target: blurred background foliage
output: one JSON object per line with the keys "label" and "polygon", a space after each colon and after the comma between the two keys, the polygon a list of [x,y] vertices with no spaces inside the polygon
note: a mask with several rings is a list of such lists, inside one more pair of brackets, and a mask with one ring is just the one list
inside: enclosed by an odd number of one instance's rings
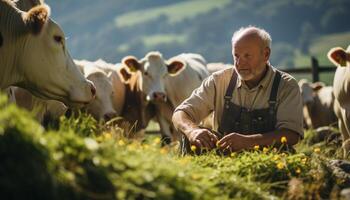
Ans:
{"label": "blurred background foliage", "polygon": [[340,45],[345,48],[350,40],[350,24],[346,22],[350,17],[350,1],[346,0],[204,0],[108,0],[101,1],[89,0],[66,0],[60,1],[46,0],[52,9],[53,18],[61,24],[68,38],[68,46],[74,58],[93,60],[100,58],[112,63],[120,62],[125,55],[133,55],[141,59],[148,51],[159,50],[166,59],[183,52],[201,53],[210,62],[223,62],[228,63],[232,62],[230,39],[233,32],[243,26],[254,25],[264,28],[272,34],[273,44],[271,61],[273,65],[277,66],[281,69],[310,66],[310,56],[314,56],[319,59],[321,65],[330,65],[325,55],[331,47]]}

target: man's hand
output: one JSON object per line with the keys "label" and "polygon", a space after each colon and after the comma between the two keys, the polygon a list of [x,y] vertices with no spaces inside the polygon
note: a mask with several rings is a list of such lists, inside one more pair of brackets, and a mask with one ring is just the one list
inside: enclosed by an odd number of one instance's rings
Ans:
{"label": "man's hand", "polygon": [[189,140],[191,144],[196,146],[197,147],[202,149],[204,148],[208,150],[214,149],[216,146],[217,141],[218,143],[218,139],[216,135],[210,132],[210,130],[206,129],[198,128],[192,130],[189,135]]}
{"label": "man's hand", "polygon": [[218,148],[224,152],[230,151],[231,152],[236,152],[252,148],[253,146],[253,145],[249,136],[240,134],[238,133],[230,133],[222,138],[218,143]]}

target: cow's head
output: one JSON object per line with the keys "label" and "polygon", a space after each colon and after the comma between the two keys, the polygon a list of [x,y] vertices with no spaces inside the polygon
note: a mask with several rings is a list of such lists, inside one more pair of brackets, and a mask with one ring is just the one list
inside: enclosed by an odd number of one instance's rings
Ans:
{"label": "cow's head", "polygon": [[306,105],[310,105],[314,103],[314,98],[318,90],[319,90],[324,87],[325,87],[324,83],[319,82],[313,83],[308,82],[306,79],[301,79],[298,83],[298,84],[300,88],[303,101],[303,104]]}
{"label": "cow's head", "polygon": [[328,55],[327,53],[328,58],[334,65],[342,67],[350,66],[350,45],[349,45],[346,51],[343,48],[339,47],[335,47],[329,50]]}
{"label": "cow's head", "polygon": [[61,101],[71,106],[86,104],[92,100],[95,94],[95,88],[93,84],[85,78],[75,65],[68,52],[64,33],[58,25],[49,18],[50,10],[47,5],[39,5],[32,8],[27,12],[17,11],[21,16],[21,20],[18,26],[21,26],[16,34],[21,36],[16,41],[16,49],[18,56],[16,59],[16,66],[19,70],[19,74],[23,75],[24,80],[16,85],[27,89],[37,96],[46,99],[52,99]]}
{"label": "cow's head", "polygon": [[168,75],[172,76],[176,76],[185,68],[185,64],[180,60],[175,60],[165,61],[162,56],[159,52],[149,52],[143,59],[139,60],[133,56],[129,56],[125,57],[122,61],[123,64],[128,67],[128,71],[132,73],[139,71],[141,74],[140,78],[141,80],[141,90],[145,93],[147,101],[166,101],[166,97],[167,98],[164,86],[164,81]]}
{"label": "cow's head", "polygon": [[108,121],[113,118],[120,114],[114,108],[114,104],[113,100],[115,99],[118,94],[113,85],[113,75],[116,75],[111,72],[106,72],[99,69],[93,66],[85,66],[84,71],[85,77],[89,80],[93,82],[96,88],[96,96],[86,107],[87,111],[97,120],[101,120]]}

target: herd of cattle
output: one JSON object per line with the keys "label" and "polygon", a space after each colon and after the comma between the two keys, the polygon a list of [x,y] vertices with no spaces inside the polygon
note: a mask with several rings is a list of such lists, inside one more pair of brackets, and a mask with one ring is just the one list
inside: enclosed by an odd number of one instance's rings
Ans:
{"label": "herd of cattle", "polygon": [[[174,109],[198,87],[207,76],[216,71],[233,66],[228,64],[216,63],[208,63],[200,54],[180,54],[167,60],[158,52],[150,52],[141,59],[131,56],[125,56],[119,64],[110,64],[100,60],[92,62],[84,60],[73,60],[70,56],[66,46],[64,34],[58,24],[51,20],[49,7],[40,0],[0,0],[0,89],[7,92],[12,102],[37,114],[37,118],[42,124],[47,119],[56,119],[65,114],[68,108],[76,108],[83,109],[96,119],[106,121],[119,116],[135,126],[135,132],[145,129],[151,119],[155,119],[159,124],[163,136],[177,140],[179,135],[172,126],[171,119]],[[305,79],[299,82],[304,102],[304,113],[305,128],[316,128],[329,125],[338,122],[343,138],[343,146],[346,153],[350,148],[350,48],[346,51],[340,48],[332,48],[327,56],[338,68],[335,75],[333,86],[326,86],[321,83],[308,83]],[[208,116],[204,122],[206,126],[210,126],[212,117]]]}

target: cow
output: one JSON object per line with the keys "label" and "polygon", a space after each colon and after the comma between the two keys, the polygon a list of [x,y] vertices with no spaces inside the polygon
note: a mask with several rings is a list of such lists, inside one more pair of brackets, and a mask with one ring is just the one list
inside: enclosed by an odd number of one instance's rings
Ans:
{"label": "cow", "polygon": [[35,117],[39,123],[40,122],[44,127],[47,127],[50,123],[54,122],[52,123],[58,122],[60,116],[63,116],[67,110],[67,108],[62,102],[54,100],[45,100],[37,97],[33,95],[28,91],[22,88],[16,87],[17,86],[12,86],[7,89],[9,92],[10,90],[10,94],[14,100],[14,102],[18,107],[23,108],[34,113]]}
{"label": "cow", "polygon": [[132,125],[132,129],[130,131],[138,133],[146,128],[152,118],[156,117],[156,105],[147,102],[145,94],[142,92],[141,87],[140,76],[141,76],[140,72],[132,73],[129,72],[127,67],[122,64],[118,64],[117,71],[125,87],[125,98],[122,112],[121,116],[125,119],[128,124]]}
{"label": "cow", "polygon": [[44,4],[44,0],[11,0],[14,4],[15,2],[15,6],[19,9],[23,11],[27,11],[34,7],[38,5]]}
{"label": "cow", "polygon": [[201,55],[189,53],[181,54],[173,57],[168,60],[165,60],[160,52],[149,52],[145,57],[140,60],[133,56],[127,56],[122,59],[122,64],[128,68],[127,72],[134,73],[136,72],[140,74],[139,77],[141,84],[141,90],[145,95],[148,102],[155,104],[156,108],[156,116],[163,134],[175,140],[179,138],[179,134],[177,134],[172,126],[171,120],[171,116],[176,106],[177,106],[188,97],[189,97],[193,90],[198,87],[205,78],[209,76],[209,73],[206,67],[206,61]]}
{"label": "cow", "polygon": [[338,123],[339,129],[342,135],[343,143],[343,154],[346,158],[350,149],[350,44],[346,51],[340,47],[335,47],[329,50],[328,55],[327,53],[328,58],[333,64],[337,66],[334,78],[333,85],[333,91],[335,98],[334,106],[334,110],[338,119]]}
{"label": "cow", "polygon": [[[328,126],[332,124],[336,123],[337,119],[333,109],[334,101],[334,97],[333,90],[332,86],[325,86],[325,84],[320,82],[312,83],[309,82],[305,79],[301,79],[298,83],[301,91],[303,102],[303,113],[304,121],[308,127],[306,128],[311,128],[315,129],[324,126]],[[322,113],[322,115],[319,114]]]}
{"label": "cow", "polygon": [[117,66],[113,64],[107,63],[100,59],[99,60],[92,62],[84,60],[74,60],[75,64],[79,67],[82,72],[87,79],[93,82],[96,88],[96,98],[83,108],[97,120],[101,120],[108,121],[113,118],[121,115],[124,103],[125,92],[126,90],[117,73]]}
{"label": "cow", "polygon": [[0,47],[0,90],[4,90],[12,85],[26,89],[36,96],[41,98],[61,101],[70,106],[80,106],[86,104],[92,100],[96,92],[94,85],[83,76],[71,58],[67,49],[64,34],[59,25],[50,19],[50,8],[44,4],[37,5],[26,12],[20,10],[16,7],[15,3],[9,0],[0,0],[0,33],[2,40],[2,44]]}

